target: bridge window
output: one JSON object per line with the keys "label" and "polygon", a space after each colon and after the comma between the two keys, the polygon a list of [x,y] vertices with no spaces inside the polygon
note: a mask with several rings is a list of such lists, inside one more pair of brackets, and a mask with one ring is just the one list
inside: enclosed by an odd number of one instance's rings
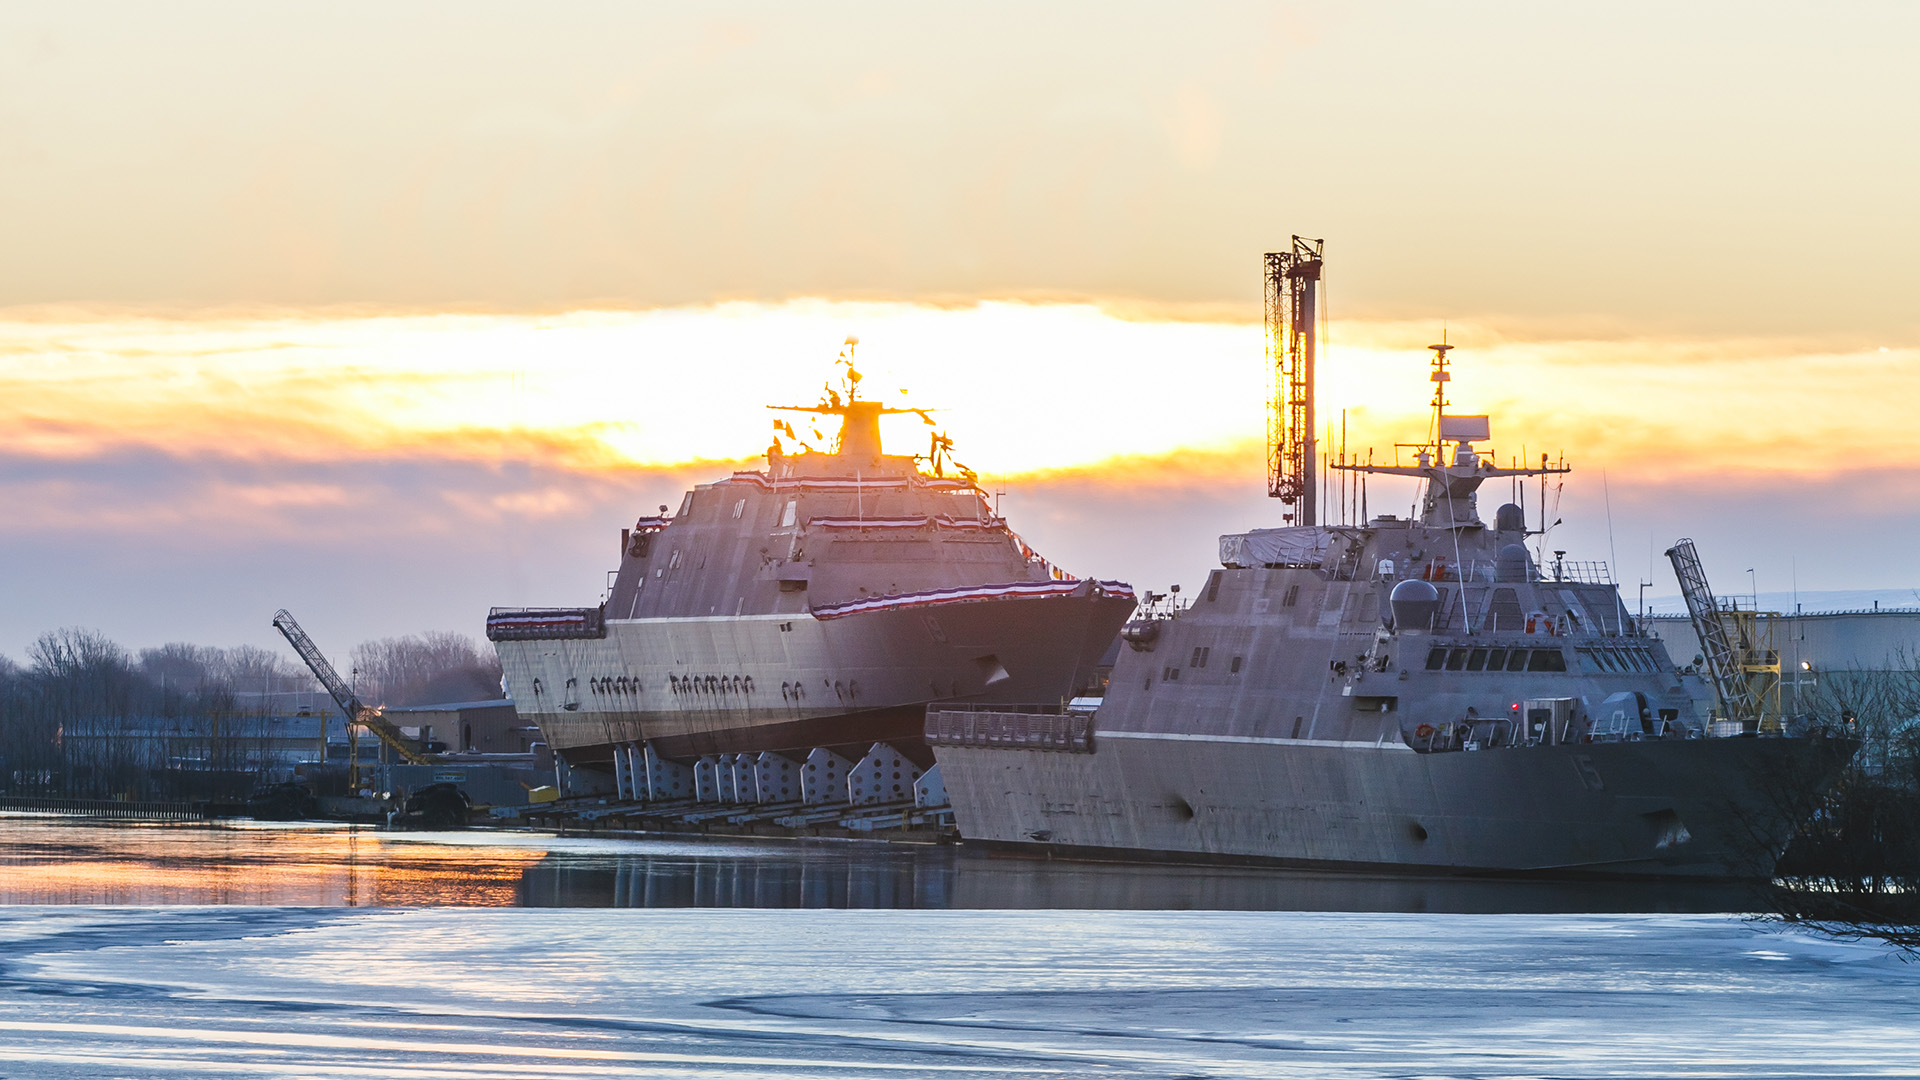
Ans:
{"label": "bridge window", "polygon": [[1447,660],[1446,671],[1458,671],[1463,670],[1470,650],[1463,647],[1458,647],[1450,650]]}
{"label": "bridge window", "polygon": [[1471,650],[1467,660],[1465,670],[1472,672],[1482,671],[1486,669],[1488,650],[1483,648],[1476,648]]}
{"label": "bridge window", "polygon": [[1527,649],[1515,648],[1509,654],[1506,668],[1507,672],[1520,672],[1526,670],[1528,662],[1529,651]]}
{"label": "bridge window", "polygon": [[1528,672],[1566,672],[1565,655],[1558,649],[1533,649],[1529,658],[1527,668]]}
{"label": "bridge window", "polygon": [[1444,666],[1447,654],[1447,649],[1440,647],[1430,649],[1426,665],[1426,670],[1433,671],[1441,670]]}
{"label": "bridge window", "polygon": [[1490,649],[1486,664],[1486,670],[1492,672],[1498,672],[1503,670],[1506,664],[1507,650],[1502,648]]}

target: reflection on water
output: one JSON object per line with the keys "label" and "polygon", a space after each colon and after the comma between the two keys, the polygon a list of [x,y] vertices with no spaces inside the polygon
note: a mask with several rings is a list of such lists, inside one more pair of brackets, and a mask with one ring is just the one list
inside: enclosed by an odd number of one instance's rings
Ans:
{"label": "reflection on water", "polygon": [[545,853],[537,848],[391,844],[366,827],[242,824],[143,823],[0,816],[0,904],[207,904],[328,906],[513,906],[524,871]]}
{"label": "reflection on water", "polygon": [[1727,912],[1755,908],[1754,896],[1741,886],[1386,878],[1244,869],[1104,864],[994,857],[952,848],[835,841],[764,842],[580,839],[521,833],[394,834],[353,827],[241,823],[148,825],[0,815],[0,904],[221,904],[409,907],[426,906],[1079,909],[1360,911],[1400,912]]}
{"label": "reflection on water", "polygon": [[1384,912],[1729,912],[1753,909],[1754,896],[1741,886],[1656,883],[1592,883],[1379,877],[1254,869],[1104,864],[986,856],[947,848],[874,850],[877,846],[802,845],[735,858],[718,846],[689,852],[683,844],[675,851],[594,855],[553,854],[527,869],[519,902],[529,906],[1044,909],[1371,911]]}

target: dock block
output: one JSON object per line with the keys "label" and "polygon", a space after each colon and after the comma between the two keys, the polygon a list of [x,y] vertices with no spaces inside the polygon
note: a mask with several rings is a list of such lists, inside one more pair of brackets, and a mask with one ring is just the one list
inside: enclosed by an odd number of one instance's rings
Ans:
{"label": "dock block", "polygon": [[642,757],[647,795],[652,802],[662,802],[686,799],[694,795],[694,770],[681,763],[661,758],[655,753],[650,742],[642,747]]}
{"label": "dock block", "polygon": [[[698,759],[693,767],[695,800],[704,803],[716,803],[722,801],[720,789],[720,776],[723,771],[718,756],[706,755]],[[730,769],[723,770],[730,776]]]}
{"label": "dock block", "polygon": [[722,754],[717,756],[715,769],[716,801],[725,804],[740,802],[735,782],[734,763],[735,754]]}
{"label": "dock block", "polygon": [[801,800],[808,805],[838,805],[845,802],[847,797],[847,778],[853,767],[853,762],[824,748],[816,748],[809,753],[801,772]]}
{"label": "dock block", "polygon": [[919,808],[935,808],[950,805],[940,774],[940,766],[936,764],[914,782],[913,786],[915,806]]}
{"label": "dock block", "polygon": [[757,794],[757,754],[741,753],[733,756],[732,768],[733,782],[733,802],[745,804],[759,801]]}
{"label": "dock block", "polygon": [[868,753],[850,772],[847,780],[848,802],[855,806],[908,801],[913,797],[913,786],[923,772],[887,743],[875,743]]}
{"label": "dock block", "polygon": [[644,791],[634,776],[632,748],[631,744],[615,744],[613,748],[613,768],[617,800],[631,801],[645,798]]}
{"label": "dock block", "polygon": [[774,803],[795,801],[800,795],[800,769],[797,763],[787,757],[771,752],[762,752],[754,761],[754,789],[757,803]]}

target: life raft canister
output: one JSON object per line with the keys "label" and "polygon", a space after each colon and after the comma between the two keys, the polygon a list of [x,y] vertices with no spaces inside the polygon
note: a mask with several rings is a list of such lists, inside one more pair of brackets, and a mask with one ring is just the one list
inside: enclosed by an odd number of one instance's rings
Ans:
{"label": "life raft canister", "polygon": [[1416,737],[1423,739],[1429,739],[1433,736],[1435,729],[1430,723],[1421,723],[1416,727],[1415,732]]}

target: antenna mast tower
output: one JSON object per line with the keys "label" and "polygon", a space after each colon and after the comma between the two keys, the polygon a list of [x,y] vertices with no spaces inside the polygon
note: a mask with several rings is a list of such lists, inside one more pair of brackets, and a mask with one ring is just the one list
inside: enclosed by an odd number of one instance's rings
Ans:
{"label": "antenna mast tower", "polygon": [[1267,434],[1269,495],[1292,507],[1292,512],[1284,515],[1293,525],[1316,525],[1315,467],[1317,448],[1313,399],[1323,242],[1297,236],[1292,237],[1292,251],[1265,254],[1265,323],[1271,379]]}

